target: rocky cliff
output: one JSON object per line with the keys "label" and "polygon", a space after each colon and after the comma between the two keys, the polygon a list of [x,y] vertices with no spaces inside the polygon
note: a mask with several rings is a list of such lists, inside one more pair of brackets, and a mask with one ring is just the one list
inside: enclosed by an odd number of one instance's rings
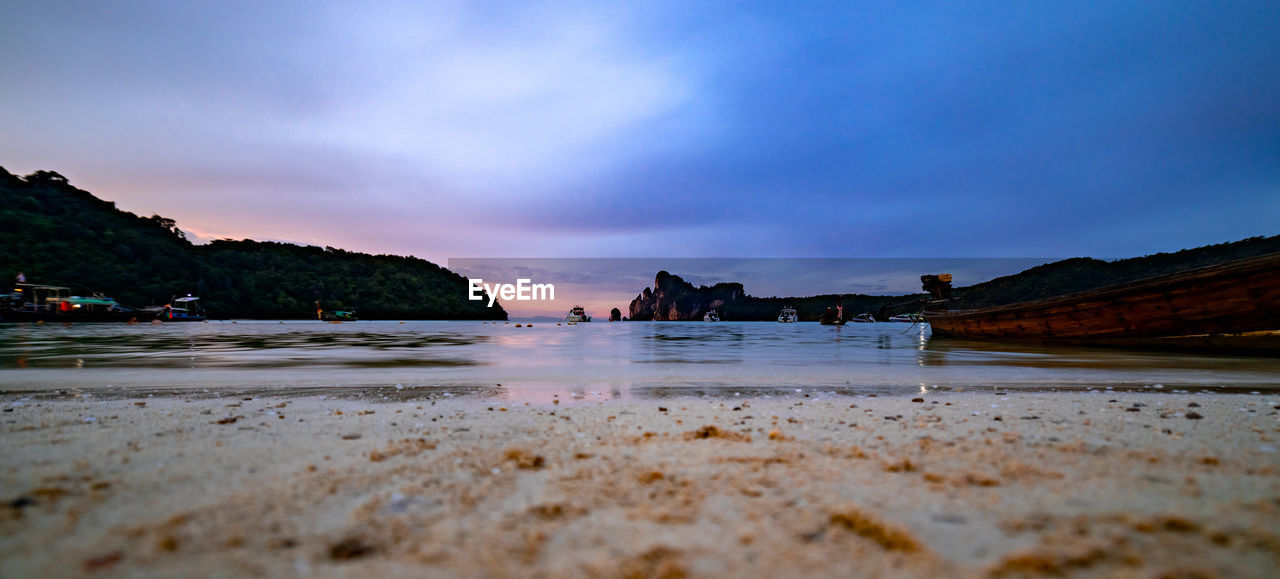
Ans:
{"label": "rocky cliff", "polygon": [[857,294],[827,295],[793,298],[768,297],[760,298],[747,295],[741,283],[721,283],[710,286],[694,286],[677,275],[661,270],[656,276],[653,288],[645,288],[629,305],[629,319],[633,321],[701,321],[705,312],[715,309],[723,321],[776,321],[782,306],[795,307],[801,321],[817,321],[826,311],[842,301],[847,318],[862,312],[881,312],[887,305],[904,300],[902,296],[869,296]]}
{"label": "rocky cliff", "polygon": [[664,321],[701,320],[705,312],[715,309],[725,319],[726,310],[732,310],[734,305],[741,304],[747,298],[741,283],[720,283],[713,286],[694,286],[681,278],[666,271],[661,271],[656,275],[653,289],[645,288],[631,303],[629,309],[629,319],[635,321]]}
{"label": "rocky cliff", "polygon": [[[863,313],[885,313],[886,307],[904,301],[914,304],[920,297],[908,296],[867,296],[850,293],[803,297],[755,297],[747,295],[741,283],[718,283],[713,286],[695,286],[676,275],[659,271],[653,282],[653,288],[646,288],[630,303],[630,319],[636,322],[674,322],[678,320],[695,320],[699,322],[708,311],[715,309],[724,322],[775,322],[783,306],[794,307],[802,322],[816,322],[835,305],[844,302],[846,318]],[[905,305],[898,310],[914,313],[919,310],[919,305]]]}

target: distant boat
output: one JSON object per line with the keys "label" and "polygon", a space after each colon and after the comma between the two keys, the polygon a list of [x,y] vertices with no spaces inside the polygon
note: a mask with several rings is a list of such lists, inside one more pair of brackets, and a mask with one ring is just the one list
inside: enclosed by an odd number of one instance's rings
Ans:
{"label": "distant boat", "polygon": [[877,321],[871,314],[867,313],[862,313],[864,314],[859,314],[853,317],[850,321],[857,323],[874,323]]}
{"label": "distant boat", "polygon": [[847,321],[844,317],[841,297],[837,299],[837,304],[834,309],[829,306],[819,319],[820,325],[844,325]]}
{"label": "distant boat", "polygon": [[331,322],[344,322],[357,321],[358,319],[355,310],[325,310],[321,308],[320,302],[316,301],[317,313],[317,318],[322,321]]}
{"label": "distant boat", "polygon": [[68,287],[18,283],[0,308],[0,319],[11,322],[145,322],[154,319],[155,313],[137,310],[123,306],[112,298],[96,293],[88,297],[71,295]]}
{"label": "distant boat", "polygon": [[1188,348],[1212,350],[1280,351],[1280,252],[1088,291],[1002,306],[963,310],[944,309],[950,293],[950,275],[921,276],[925,291],[940,299],[924,313],[935,337],[950,337],[1038,341],[1091,345]]}
{"label": "distant boat", "polygon": [[168,322],[196,321],[201,322],[206,320],[206,315],[198,300],[201,298],[189,296],[172,299],[171,303],[156,309],[156,319]]}
{"label": "distant boat", "polygon": [[924,321],[922,314],[899,314],[888,317],[888,322],[907,323],[920,323]]}
{"label": "distant boat", "polygon": [[703,319],[704,322],[720,322],[721,320],[716,310],[712,309],[704,314]]}
{"label": "distant boat", "polygon": [[358,319],[355,311],[351,310],[334,310],[330,311],[319,311],[319,319],[323,321],[332,322],[342,322],[357,321]]}
{"label": "distant boat", "polygon": [[778,318],[778,322],[783,323],[793,323],[798,322],[798,315],[795,309],[794,309],[789,306],[783,308]]}
{"label": "distant boat", "polygon": [[570,323],[589,322],[591,321],[591,316],[587,314],[582,306],[576,305],[571,308],[566,316],[565,321]]}

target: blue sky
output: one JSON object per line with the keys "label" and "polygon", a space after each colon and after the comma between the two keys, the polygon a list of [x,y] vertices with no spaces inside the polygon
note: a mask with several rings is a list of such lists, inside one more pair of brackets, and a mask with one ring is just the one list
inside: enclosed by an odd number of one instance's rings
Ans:
{"label": "blue sky", "polygon": [[466,257],[1128,257],[1280,232],[1280,4],[1273,2],[812,2],[747,6],[725,2],[216,2],[28,2],[7,2],[0,23],[0,165],[19,175],[47,168],[129,211],[171,217],[196,236],[285,240],[377,253],[410,254],[439,262]]}

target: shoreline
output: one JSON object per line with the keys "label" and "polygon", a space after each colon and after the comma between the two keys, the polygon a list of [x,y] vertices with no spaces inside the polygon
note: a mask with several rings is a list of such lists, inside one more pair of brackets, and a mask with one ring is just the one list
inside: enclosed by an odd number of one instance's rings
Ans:
{"label": "shoreline", "polygon": [[1280,395],[1187,392],[1041,391],[960,392],[941,390],[906,396],[783,395],[561,398],[531,403],[479,395],[388,400],[379,392],[357,398],[236,393],[100,396],[1,394],[3,516],[0,523],[0,555],[14,576],[104,574],[326,575],[575,576],[904,575],[1001,576],[1029,573],[1275,575],[1280,564]]}

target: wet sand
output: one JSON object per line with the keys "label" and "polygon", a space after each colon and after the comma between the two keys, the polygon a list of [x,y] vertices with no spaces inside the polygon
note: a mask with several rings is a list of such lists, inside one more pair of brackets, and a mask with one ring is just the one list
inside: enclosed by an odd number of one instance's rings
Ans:
{"label": "wet sand", "polygon": [[7,576],[421,576],[646,577],[829,576],[1014,576],[1027,575],[1272,577],[1280,571],[1280,395],[1102,392],[935,392],[914,396],[773,395],[611,400],[591,396],[532,404],[481,396],[384,401],[316,396],[131,397],[0,395],[0,500],[0,574]]}

